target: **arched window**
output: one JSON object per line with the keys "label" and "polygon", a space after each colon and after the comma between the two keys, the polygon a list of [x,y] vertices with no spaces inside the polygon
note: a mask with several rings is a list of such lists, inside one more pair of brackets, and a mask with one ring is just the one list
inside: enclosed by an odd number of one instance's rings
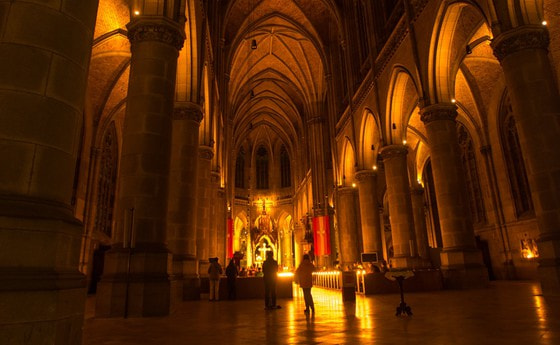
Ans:
{"label": "arched window", "polygon": [[97,198],[96,229],[110,237],[112,236],[112,226],[116,188],[118,161],[118,150],[116,130],[114,121],[107,130],[104,135],[101,151],[99,176],[98,177],[98,194]]}
{"label": "arched window", "polygon": [[458,140],[461,151],[461,157],[467,190],[470,210],[473,224],[480,224],[485,222],[486,218],[482,194],[480,186],[476,163],[476,157],[472,139],[466,128],[461,123],[457,123],[457,130]]}
{"label": "arched window", "polygon": [[238,153],[236,161],[235,178],[235,187],[238,188],[245,188],[245,178],[244,174],[245,162],[245,152],[243,148],[244,147],[241,147]]}
{"label": "arched window", "polygon": [[292,186],[291,185],[291,176],[290,159],[287,151],[286,150],[285,146],[282,146],[280,153],[281,173],[281,187],[283,188]]}
{"label": "arched window", "polygon": [[533,205],[527,176],[515,121],[509,96],[506,93],[503,98],[500,111],[502,142],[512,195],[513,197],[517,216],[529,215],[533,213]]}
{"label": "arched window", "polygon": [[256,156],[256,189],[268,189],[269,184],[268,183],[268,167],[269,159],[267,150],[262,146],[258,148]]}
{"label": "arched window", "polygon": [[429,215],[427,218],[429,230],[429,245],[434,248],[438,247],[442,248],[442,237],[436,196],[431,161],[428,160],[423,170],[422,180],[424,181],[425,193],[425,199]]}

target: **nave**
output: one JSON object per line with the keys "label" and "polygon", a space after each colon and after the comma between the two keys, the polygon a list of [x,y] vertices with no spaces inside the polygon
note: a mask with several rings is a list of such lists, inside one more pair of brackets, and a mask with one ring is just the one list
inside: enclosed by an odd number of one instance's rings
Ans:
{"label": "nave", "polygon": [[490,288],[465,291],[442,291],[405,294],[405,301],[411,306],[414,315],[410,317],[395,317],[394,312],[400,298],[397,294],[365,296],[357,296],[356,302],[343,303],[339,292],[316,288],[312,288],[316,309],[316,316],[307,316],[303,313],[304,303],[301,290],[294,290],[294,299],[279,299],[282,309],[265,312],[262,300],[224,301],[210,304],[207,300],[182,302],[170,316],[158,318],[100,319],[94,317],[94,297],[90,297],[87,304],[83,340],[85,345],[121,345],[230,344],[363,344],[386,345],[398,344],[465,345],[552,345],[560,343],[560,300],[542,297],[539,285],[535,282],[492,282]]}

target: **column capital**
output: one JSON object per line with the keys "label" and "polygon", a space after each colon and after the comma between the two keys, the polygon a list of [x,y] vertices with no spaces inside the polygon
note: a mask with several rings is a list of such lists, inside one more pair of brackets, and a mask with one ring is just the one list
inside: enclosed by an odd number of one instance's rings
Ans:
{"label": "column capital", "polygon": [[549,34],[547,28],[541,25],[525,25],[507,31],[502,33],[492,40],[491,46],[493,47],[494,54],[501,63],[507,56],[522,50],[533,49],[542,49],[547,50],[549,45]]}
{"label": "column capital", "polygon": [[173,111],[172,120],[187,120],[195,122],[199,125],[202,120],[203,116],[202,107],[194,103],[188,103],[176,103]]}
{"label": "column capital", "polygon": [[389,159],[397,157],[405,157],[408,153],[408,148],[404,145],[390,145],[382,147],[380,153],[383,159]]}
{"label": "column capital", "polygon": [[452,103],[439,103],[435,104],[429,105],[420,110],[421,121],[426,124],[433,121],[438,121],[443,120],[454,121],[458,114],[456,105]]}
{"label": "column capital", "polygon": [[345,186],[341,186],[343,187],[338,187],[338,194],[341,195],[349,194],[354,193],[358,190],[357,189],[353,187]]}
{"label": "column capital", "polygon": [[127,34],[131,44],[147,41],[155,41],[167,44],[175,47],[178,51],[182,49],[185,39],[185,35],[184,31],[178,24],[171,20],[164,17],[159,17],[154,19],[142,18],[133,20],[127,24],[128,34]]}
{"label": "column capital", "polygon": [[199,158],[210,160],[213,158],[214,154],[212,147],[208,146],[199,146]]}
{"label": "column capital", "polygon": [[365,181],[370,178],[374,178],[377,176],[377,172],[373,170],[369,170],[367,169],[365,170],[361,170],[356,172],[355,174],[355,178],[359,183]]}

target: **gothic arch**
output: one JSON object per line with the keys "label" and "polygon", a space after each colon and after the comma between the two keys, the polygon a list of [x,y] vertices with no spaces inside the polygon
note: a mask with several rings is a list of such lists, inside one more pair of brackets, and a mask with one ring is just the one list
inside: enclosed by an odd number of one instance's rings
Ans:
{"label": "gothic arch", "polygon": [[488,23],[484,13],[480,8],[471,2],[465,1],[444,1],[441,5],[433,31],[429,56],[428,75],[428,80],[430,95],[429,95],[431,103],[450,102],[455,98],[455,78],[461,62],[467,53],[467,47],[471,39],[482,23]]}
{"label": "gothic arch", "polygon": [[401,144],[406,138],[408,122],[412,113],[418,102],[418,89],[414,80],[410,72],[403,67],[399,66],[393,70],[391,79],[390,86],[386,107],[387,120],[385,126],[387,144]]}
{"label": "gothic arch", "polygon": [[365,109],[362,115],[361,121],[360,140],[361,145],[359,164],[362,169],[372,169],[376,165],[378,152],[381,145],[382,145],[380,125],[378,119],[370,109]]}

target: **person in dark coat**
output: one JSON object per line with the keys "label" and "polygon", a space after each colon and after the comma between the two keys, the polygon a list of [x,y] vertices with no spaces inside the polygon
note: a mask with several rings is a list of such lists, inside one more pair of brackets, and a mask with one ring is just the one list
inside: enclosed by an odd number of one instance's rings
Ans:
{"label": "person in dark coat", "polygon": [[236,279],[238,275],[238,270],[233,259],[231,259],[226,269],[227,282],[228,290],[228,299],[233,300],[237,299],[236,298]]}
{"label": "person in dark coat", "polygon": [[295,281],[299,284],[303,291],[304,299],[306,308],[304,312],[309,315],[310,310],[315,314],[314,302],[311,293],[311,289],[313,285],[313,272],[315,271],[315,267],[311,261],[309,255],[305,254],[301,263],[297,269],[295,273]]}
{"label": "person in dark coat", "polygon": [[278,264],[276,260],[274,260],[272,252],[267,252],[267,257],[262,266],[263,277],[264,281],[265,293],[265,309],[277,309],[282,308],[276,304],[276,286],[277,280]]}

